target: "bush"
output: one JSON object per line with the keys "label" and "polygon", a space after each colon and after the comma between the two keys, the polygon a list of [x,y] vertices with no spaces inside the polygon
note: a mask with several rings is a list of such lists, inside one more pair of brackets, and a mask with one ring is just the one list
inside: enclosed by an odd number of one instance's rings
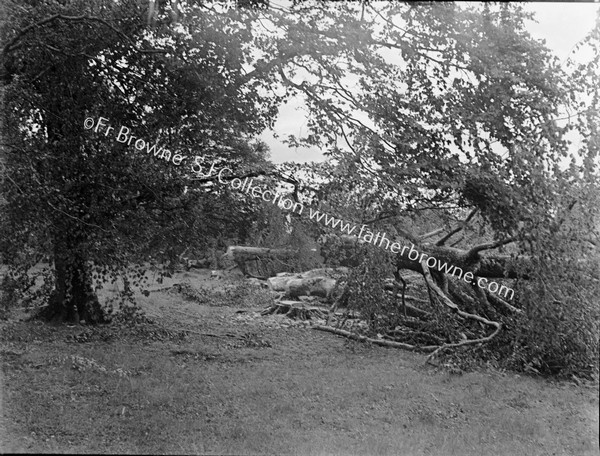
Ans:
{"label": "bush", "polygon": [[34,271],[29,270],[24,267],[13,267],[6,271],[0,283],[0,310],[5,316],[11,308],[18,306],[22,306],[28,309],[35,307],[40,307],[47,304],[49,295],[53,288],[53,273],[50,267],[39,268]]}
{"label": "bush", "polygon": [[[505,339],[508,345],[495,347],[503,356],[505,365],[514,369],[531,371],[546,375],[555,375],[566,377],[573,375],[591,377],[597,371],[599,351],[598,336],[600,328],[599,321],[599,309],[596,301],[598,294],[591,293],[591,289],[581,289],[579,295],[567,296],[568,290],[564,290],[562,294],[551,293],[542,281],[522,284],[518,290],[527,316],[514,321],[512,325],[507,325]],[[562,283],[555,278],[553,285]]]}

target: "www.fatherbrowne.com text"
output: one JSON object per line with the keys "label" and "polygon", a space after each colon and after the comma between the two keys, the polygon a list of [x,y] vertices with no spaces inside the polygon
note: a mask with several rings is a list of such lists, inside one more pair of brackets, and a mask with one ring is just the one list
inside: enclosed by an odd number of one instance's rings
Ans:
{"label": "www.fatherbrowne.com text", "polygon": [[[378,232],[376,234],[369,230],[366,225],[359,226],[332,216],[309,207],[309,218],[333,229],[337,228],[344,234],[357,236],[359,240],[385,249],[402,256],[406,255],[409,260],[423,262],[430,268],[452,275],[466,282],[480,287],[507,298],[512,299],[515,293],[512,289],[481,277],[476,278],[472,272],[464,272],[461,268],[441,261],[425,253],[420,253],[411,242],[410,247],[390,240],[385,233]],[[237,190],[277,205],[282,209],[294,212],[300,215],[304,213],[304,205],[287,198],[285,195],[254,185],[254,178],[235,178],[227,180],[227,176],[233,173],[232,169],[225,167],[217,170],[214,161],[207,173],[203,173],[202,157],[196,156],[191,167],[192,173],[197,177],[212,177],[216,175],[219,183],[229,185],[232,189]],[[134,135],[129,127],[122,126],[117,129],[111,126],[107,118],[99,117],[97,121],[91,117],[87,117],[84,122],[84,128],[99,133],[103,131],[105,136],[114,135],[117,142],[133,147],[140,152],[151,154],[156,158],[164,160],[178,166],[185,162],[189,157],[178,154],[173,154],[163,147],[159,147],[157,143],[153,144]]]}
{"label": "www.fatherbrowne.com text", "polygon": [[[376,234],[369,230],[366,225],[359,226],[337,218],[313,208],[309,208],[309,218],[333,229],[337,228],[344,234],[357,236],[359,240],[385,249],[402,256],[406,255],[409,260],[423,262],[430,268],[452,275],[466,282],[486,289],[503,297],[512,299],[515,293],[512,289],[481,277],[476,278],[473,273],[469,271],[465,273],[462,268],[441,261],[423,252],[419,252],[412,243],[408,246],[390,240],[385,233],[377,232]],[[237,178],[226,180],[227,175],[234,172],[229,168],[221,168],[218,173],[214,162],[209,170],[203,177],[212,177],[216,174],[219,183],[228,185],[233,189],[238,190],[277,205],[281,208],[300,214],[304,213],[304,205],[284,197],[279,193],[270,191],[253,184],[254,178],[247,178],[243,179]]]}

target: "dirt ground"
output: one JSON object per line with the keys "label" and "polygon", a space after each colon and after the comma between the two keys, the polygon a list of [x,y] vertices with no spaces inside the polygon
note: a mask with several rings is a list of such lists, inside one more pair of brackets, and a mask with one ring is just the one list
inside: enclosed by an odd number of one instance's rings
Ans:
{"label": "dirt ground", "polygon": [[52,326],[35,321],[23,321],[18,315],[0,323],[0,350],[2,366],[0,413],[1,452],[248,454],[345,455],[599,455],[598,385],[551,381],[489,369],[459,374],[425,364],[425,355],[363,344],[312,329],[309,323],[297,323],[284,316],[259,316],[267,301],[265,291],[250,292],[250,285],[239,281],[218,299],[203,303],[189,299],[169,286],[183,281],[198,289],[224,289],[225,279],[210,279],[210,271],[182,273],[160,284],[153,284],[151,296],[138,298],[148,318],[133,326],[113,324],[96,327],[76,326]]}

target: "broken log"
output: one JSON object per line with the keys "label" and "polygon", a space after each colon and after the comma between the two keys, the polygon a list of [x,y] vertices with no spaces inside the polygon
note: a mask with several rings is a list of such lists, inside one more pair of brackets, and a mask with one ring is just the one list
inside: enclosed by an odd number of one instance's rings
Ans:
{"label": "broken log", "polygon": [[439,348],[439,345],[431,346],[424,346],[422,347],[405,343],[382,339],[376,339],[361,335],[348,331],[324,325],[315,325],[311,328],[318,330],[328,332],[359,341],[372,343],[373,344],[388,347],[405,349],[412,351],[431,352]]}
{"label": "broken log", "polygon": [[[269,264],[273,262],[285,265],[287,260],[297,257],[299,252],[291,249],[277,248],[276,249],[259,247],[243,246],[229,246],[225,254],[220,258],[227,264],[234,267],[236,266],[242,271],[244,275],[264,280],[274,272]],[[252,268],[256,269],[253,274]]]}
{"label": "broken log", "polygon": [[339,278],[348,276],[349,270],[346,268],[321,268],[296,274],[282,273],[268,279],[267,282],[272,290],[278,292],[283,292],[285,296],[295,299],[301,296],[315,296],[330,299],[336,284]]}

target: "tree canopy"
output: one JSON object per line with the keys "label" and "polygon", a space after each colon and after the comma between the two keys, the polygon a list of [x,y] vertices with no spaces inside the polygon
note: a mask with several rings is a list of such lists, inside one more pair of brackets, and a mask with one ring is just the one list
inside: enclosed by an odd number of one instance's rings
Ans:
{"label": "tree canopy", "polygon": [[[298,202],[390,233],[476,274],[517,281],[517,301],[509,304],[465,285],[459,287],[444,276],[400,255],[392,262],[396,271],[405,268],[421,272],[442,303],[524,310],[529,319],[519,324],[521,335],[537,325],[544,332],[557,323],[546,315],[569,312],[573,321],[564,331],[566,338],[597,352],[597,319],[599,221],[598,160],[600,23],[580,45],[592,51],[589,62],[561,65],[545,46],[530,35],[525,25],[530,17],[519,4],[328,2],[297,1],[285,8],[266,2],[45,1],[9,3],[2,27],[3,160],[1,259],[23,273],[44,256],[53,264],[54,281],[49,300],[52,317],[102,322],[103,314],[94,293],[94,283],[149,261],[165,265],[187,249],[246,239],[264,222],[265,205],[231,190],[198,171],[212,163],[231,168],[234,176],[255,176],[273,185],[289,182]],[[303,97],[308,114],[308,136],[288,139],[289,144],[320,146],[329,159],[325,164],[273,166],[266,146],[255,138],[273,125],[280,107],[292,97]],[[113,139],[122,126],[149,144],[146,150]],[[85,120],[102,118],[115,129],[111,139],[106,131],[84,129]],[[155,143],[170,151],[168,159],[160,160],[148,150]],[[578,148],[568,140],[570,133],[580,138]]]}

